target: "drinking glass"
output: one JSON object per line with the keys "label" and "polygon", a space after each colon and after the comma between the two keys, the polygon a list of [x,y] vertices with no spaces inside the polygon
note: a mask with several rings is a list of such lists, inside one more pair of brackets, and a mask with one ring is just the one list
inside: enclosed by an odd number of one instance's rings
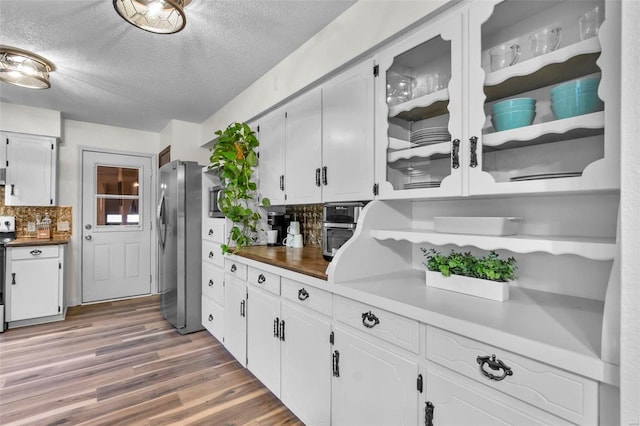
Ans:
{"label": "drinking glass", "polygon": [[518,61],[521,53],[520,46],[517,44],[514,43],[510,44],[504,44],[494,47],[489,50],[490,60],[490,66],[492,71],[496,71],[505,68],[514,64]]}
{"label": "drinking glass", "polygon": [[601,10],[599,6],[596,7],[586,12],[578,18],[579,27],[581,40],[585,40],[597,36],[600,24],[601,24]]}
{"label": "drinking glass", "polygon": [[545,28],[535,33],[530,36],[532,57],[536,57],[548,53],[555,50],[559,47],[560,42],[561,28],[559,27],[555,27],[551,28]]}

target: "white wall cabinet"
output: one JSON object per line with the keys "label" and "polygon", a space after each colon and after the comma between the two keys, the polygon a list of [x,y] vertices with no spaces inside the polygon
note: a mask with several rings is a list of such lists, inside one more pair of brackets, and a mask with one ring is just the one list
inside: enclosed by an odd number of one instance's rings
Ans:
{"label": "white wall cabinet", "polygon": [[7,151],[5,197],[5,205],[22,206],[48,206],[56,204],[57,138],[22,134],[8,133],[2,133],[2,143],[6,143]]}
{"label": "white wall cabinet", "polygon": [[285,112],[284,108],[280,108],[267,114],[259,120],[259,130],[258,134],[259,142],[259,182],[260,194],[262,198],[268,198],[272,205],[285,205],[285,137],[286,133],[285,122]]}
{"label": "white wall cabinet", "polygon": [[6,292],[6,320],[10,327],[64,319],[63,290],[63,279],[64,245],[48,245],[40,246],[7,247],[5,286]]}

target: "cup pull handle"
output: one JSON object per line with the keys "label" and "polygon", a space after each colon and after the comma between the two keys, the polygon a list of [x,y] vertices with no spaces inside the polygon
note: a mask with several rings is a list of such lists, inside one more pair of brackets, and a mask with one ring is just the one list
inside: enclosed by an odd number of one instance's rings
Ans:
{"label": "cup pull handle", "polygon": [[[479,365],[480,370],[483,375],[491,380],[500,381],[509,376],[513,375],[511,368],[505,365],[501,360],[497,359],[495,354],[489,356],[479,356],[475,359]],[[502,375],[495,375],[491,373],[484,369],[485,364],[493,371],[497,371],[502,370]]]}
{"label": "cup pull handle", "polygon": [[362,322],[364,326],[368,328],[372,328],[379,324],[380,322],[376,315],[374,314],[370,311],[369,311],[365,313],[362,313]]}
{"label": "cup pull handle", "polygon": [[303,288],[301,288],[298,292],[298,299],[301,301],[303,301],[309,298],[309,293]]}
{"label": "cup pull handle", "polygon": [[266,277],[262,274],[259,274],[258,279],[257,277],[257,282],[260,284],[264,283],[266,281]]}

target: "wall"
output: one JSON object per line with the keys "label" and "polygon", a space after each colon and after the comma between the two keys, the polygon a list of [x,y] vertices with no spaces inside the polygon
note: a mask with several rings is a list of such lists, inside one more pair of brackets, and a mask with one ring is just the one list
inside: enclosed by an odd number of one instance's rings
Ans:
{"label": "wall", "polygon": [[22,133],[27,133],[37,135],[61,137],[61,124],[62,120],[60,111],[50,110],[0,102],[0,130]]}
{"label": "wall", "polygon": [[82,242],[81,173],[81,148],[95,148],[107,151],[133,152],[154,155],[159,151],[160,137],[158,133],[128,129],[69,120],[63,120],[62,142],[59,146],[58,171],[58,205],[73,206],[73,225],[71,241],[66,250],[65,257],[65,299],[68,306],[80,305],[81,299],[81,252]]}
{"label": "wall", "polygon": [[622,57],[622,74],[621,83],[622,87],[621,148],[622,152],[621,171],[621,247],[622,259],[621,274],[622,278],[621,297],[621,425],[640,425],[640,261],[640,221],[637,217],[640,213],[640,171],[638,167],[640,160],[640,146],[638,142],[640,109],[640,82],[637,77],[640,66],[640,25],[640,3],[635,1],[622,1],[621,51],[625,53]]}
{"label": "wall", "polygon": [[228,124],[237,121],[247,121],[253,118],[357,57],[369,51],[400,31],[431,15],[446,4],[452,4],[456,1],[438,0],[412,1],[397,0],[360,0],[329,24],[322,30],[213,115],[202,124],[202,132],[201,145],[206,144],[215,138],[214,131],[226,128]]}
{"label": "wall", "polygon": [[160,150],[171,145],[171,151],[170,156],[171,160],[196,161],[202,165],[208,164],[210,155],[208,149],[199,146],[200,138],[202,132],[200,124],[193,123],[177,120],[171,120],[167,126],[160,132]]}

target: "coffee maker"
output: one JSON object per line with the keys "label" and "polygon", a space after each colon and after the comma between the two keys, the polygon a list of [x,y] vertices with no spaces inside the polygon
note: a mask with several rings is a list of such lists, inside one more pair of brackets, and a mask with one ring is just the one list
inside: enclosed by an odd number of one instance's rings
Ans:
{"label": "coffee maker", "polygon": [[291,215],[286,213],[278,212],[268,212],[267,222],[270,226],[272,230],[278,230],[278,235],[276,241],[276,246],[281,246],[283,240],[287,235],[287,229],[291,221]]}

